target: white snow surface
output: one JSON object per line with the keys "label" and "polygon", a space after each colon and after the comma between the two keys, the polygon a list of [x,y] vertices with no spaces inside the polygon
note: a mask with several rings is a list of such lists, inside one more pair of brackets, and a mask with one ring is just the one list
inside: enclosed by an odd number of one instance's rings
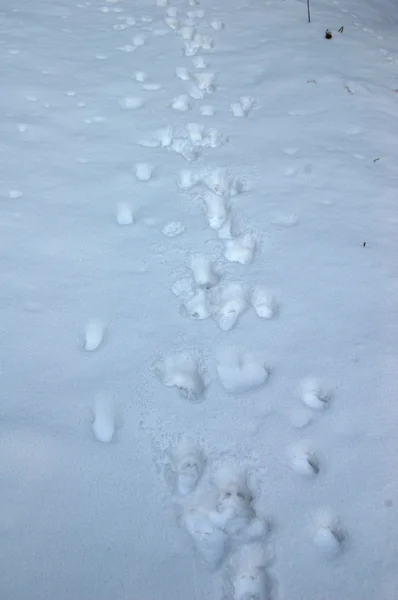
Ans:
{"label": "white snow surface", "polygon": [[[311,2],[310,25],[304,0],[15,0],[0,4],[1,139],[0,184],[0,599],[12,600],[393,600],[398,597],[398,408],[398,141],[398,4],[392,0],[319,0]],[[247,478],[247,488],[230,480],[217,491],[217,476],[231,460]],[[220,348],[240,348],[237,365],[220,365],[217,354]],[[174,489],[166,481],[171,448],[179,448],[174,468]],[[182,451],[178,439],[189,439]]]}

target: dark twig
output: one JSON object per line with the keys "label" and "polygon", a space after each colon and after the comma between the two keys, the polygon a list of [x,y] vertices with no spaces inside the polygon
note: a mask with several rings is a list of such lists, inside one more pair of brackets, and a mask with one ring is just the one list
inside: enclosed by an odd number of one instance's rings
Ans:
{"label": "dark twig", "polygon": [[307,0],[307,5],[308,19],[308,23],[312,22],[311,21],[310,8],[310,0]]}

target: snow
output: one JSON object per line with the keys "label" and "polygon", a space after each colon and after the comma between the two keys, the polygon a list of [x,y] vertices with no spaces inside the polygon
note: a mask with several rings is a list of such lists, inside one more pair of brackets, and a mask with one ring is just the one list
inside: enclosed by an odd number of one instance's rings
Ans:
{"label": "snow", "polygon": [[397,380],[398,298],[397,235],[398,10],[394,0],[319,0],[311,2],[312,20],[307,24],[306,3],[300,0],[172,0],[15,0],[0,7],[1,53],[0,269],[1,395],[0,424],[0,598],[6,600],[125,600],[278,600],[395,599],[398,587]]}

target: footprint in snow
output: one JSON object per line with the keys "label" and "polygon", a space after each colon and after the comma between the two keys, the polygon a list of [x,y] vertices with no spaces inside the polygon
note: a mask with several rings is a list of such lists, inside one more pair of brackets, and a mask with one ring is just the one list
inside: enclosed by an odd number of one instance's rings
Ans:
{"label": "footprint in snow", "polygon": [[180,112],[186,112],[190,110],[192,106],[188,95],[180,95],[178,96],[177,96],[172,99],[170,104],[171,108]]}
{"label": "footprint in snow", "polygon": [[297,148],[293,148],[289,147],[284,149],[284,153],[290,156],[292,156],[296,155],[299,151],[299,149]]}
{"label": "footprint in snow", "polygon": [[122,202],[117,205],[116,216],[116,220],[119,225],[128,225],[133,224],[134,220],[134,214],[133,209],[129,203],[125,202]]}
{"label": "footprint in snow", "polygon": [[180,79],[184,81],[188,81],[191,80],[192,76],[189,70],[185,67],[177,67],[176,70],[176,76]]}
{"label": "footprint in snow", "polygon": [[105,324],[101,321],[92,319],[86,325],[84,333],[84,350],[89,352],[97,350],[103,342],[105,334]]}
{"label": "footprint in snow", "polygon": [[347,535],[341,524],[339,519],[328,514],[319,515],[314,524],[315,533],[313,536],[313,542],[319,553],[326,558],[336,558],[343,550]]}
{"label": "footprint in snow", "polygon": [[21,190],[12,189],[10,190],[8,190],[8,194],[7,195],[10,200],[14,200],[19,199],[23,197],[23,192],[19,191]]}
{"label": "footprint in snow", "polygon": [[178,30],[180,26],[180,20],[175,17],[170,17],[170,16],[165,18],[165,22],[168,27],[173,31],[178,31]]}
{"label": "footprint in snow", "polygon": [[210,94],[214,92],[216,88],[216,73],[212,72],[200,72],[193,75],[193,79],[198,89],[206,94]]}
{"label": "footprint in snow", "polygon": [[154,37],[163,37],[169,34],[170,32],[171,31],[165,28],[160,27],[158,28],[152,29],[152,31],[151,32]]}
{"label": "footprint in snow", "polygon": [[216,115],[215,114],[215,110],[214,106],[210,105],[202,105],[200,108],[200,112],[202,116],[208,116],[208,117]]}
{"label": "footprint in snow", "polygon": [[263,287],[259,286],[252,291],[251,296],[251,303],[257,315],[262,318],[269,319],[273,318],[277,314],[279,310],[278,302],[274,294]]}
{"label": "footprint in snow", "polygon": [[232,595],[233,600],[265,600],[270,598],[271,590],[271,583],[266,568],[271,559],[263,542],[255,541],[255,542],[243,544],[232,554],[228,562],[228,567],[226,571],[228,580],[229,580],[233,590]]}
{"label": "footprint in snow", "polygon": [[214,318],[222,331],[230,331],[236,324],[241,316],[248,306],[247,295],[242,285],[237,282],[233,282],[216,289],[213,300],[214,310]]}
{"label": "footprint in snow", "polygon": [[287,177],[293,177],[297,175],[298,171],[299,170],[295,167],[292,166],[285,169],[284,174]]}
{"label": "footprint in snow", "polygon": [[243,189],[243,185],[240,179],[229,174],[228,169],[218,168],[208,174],[203,180],[204,184],[211,190],[217,194],[227,199],[241,193]]}
{"label": "footprint in snow", "polygon": [[220,31],[224,29],[225,28],[225,24],[220,20],[216,19],[217,20],[212,20],[210,23],[210,25],[214,31]]}
{"label": "footprint in snow", "polygon": [[223,226],[228,219],[230,210],[224,197],[209,191],[204,193],[203,200],[204,210],[207,221],[211,229],[218,230]]}
{"label": "footprint in snow", "polygon": [[244,117],[248,116],[252,109],[255,104],[255,99],[250,96],[241,96],[238,102],[230,104],[230,109],[232,113],[235,117]]}
{"label": "footprint in snow", "polygon": [[290,461],[291,467],[297,474],[307,477],[311,477],[320,473],[320,466],[318,458],[308,443],[301,442],[298,446],[290,448],[288,451],[288,457]]}
{"label": "footprint in snow", "polygon": [[247,234],[231,239],[226,239],[224,242],[225,246],[224,253],[224,257],[231,262],[237,262],[243,265],[250,264],[253,260],[256,247],[256,242],[254,236]]}
{"label": "footprint in snow", "polygon": [[121,47],[118,47],[117,50],[119,50],[123,52],[130,53],[135,51],[137,47],[135,45],[127,44]]}
{"label": "footprint in snow", "polygon": [[194,38],[196,31],[195,27],[186,25],[184,25],[179,29],[178,33],[181,38],[186,41],[190,41]]}
{"label": "footprint in snow", "polygon": [[176,17],[178,12],[178,11],[177,7],[173,6],[171,6],[167,8],[166,12],[167,16],[172,17]]}
{"label": "footprint in snow", "polygon": [[206,289],[197,289],[190,294],[187,299],[183,302],[180,308],[180,315],[183,317],[188,317],[197,320],[204,320],[208,319],[212,315],[212,311],[211,306],[208,295]]}
{"label": "footprint in snow", "polygon": [[205,13],[206,12],[202,9],[198,9],[191,11],[187,11],[187,16],[192,19],[200,19],[204,17]]}
{"label": "footprint in snow", "polygon": [[199,482],[204,470],[206,463],[205,455],[199,445],[183,436],[172,448],[170,454],[173,477],[174,488],[179,495],[185,496],[193,491]]}
{"label": "footprint in snow", "polygon": [[301,382],[301,398],[304,404],[310,408],[319,411],[328,408],[331,396],[331,394],[320,381],[314,378],[307,378]]}
{"label": "footprint in snow", "polygon": [[148,83],[144,83],[141,88],[147,91],[157,91],[161,89],[162,89],[162,85],[154,82],[150,82]]}
{"label": "footprint in snow", "polygon": [[201,175],[185,168],[184,170],[180,171],[178,180],[176,185],[181,189],[191,189],[201,182]]}
{"label": "footprint in snow", "polygon": [[135,166],[135,175],[138,181],[149,181],[151,178],[153,174],[154,169],[153,165],[147,164],[149,163],[136,163]]}
{"label": "footprint in snow", "polygon": [[148,76],[146,72],[141,70],[138,70],[134,72],[134,77],[136,81],[140,83],[144,83],[147,80]]}
{"label": "footprint in snow", "polygon": [[92,426],[95,437],[100,441],[104,443],[108,443],[111,442],[114,436],[116,427],[115,421],[116,413],[116,408],[113,400],[104,394],[101,394],[97,396],[94,407],[94,418]]}
{"label": "footprint in snow", "polygon": [[143,34],[139,34],[135,36],[134,36],[132,40],[133,43],[135,47],[143,46],[145,44],[146,40],[146,36]]}
{"label": "footprint in snow", "polygon": [[262,358],[255,353],[245,352],[236,347],[228,347],[218,353],[218,357],[217,372],[221,383],[228,392],[235,394],[241,394],[259,388],[267,381],[269,373]]}
{"label": "footprint in snow", "polygon": [[143,98],[135,96],[130,96],[132,97],[126,97],[120,100],[120,105],[122,109],[127,110],[131,110],[138,109],[144,106],[145,102]]}
{"label": "footprint in snow", "polygon": [[194,356],[186,352],[182,352],[167,357],[157,362],[154,367],[157,375],[164,385],[168,387],[176,387],[181,397],[186,400],[192,403],[201,402],[206,389],[205,374],[201,360]]}
{"label": "footprint in snow", "polygon": [[214,268],[210,259],[204,255],[198,254],[192,256],[190,260],[190,268],[192,272],[193,278],[196,284],[201,287],[208,289],[217,285],[219,281],[219,275],[215,272]]}
{"label": "footprint in snow", "polygon": [[185,231],[185,227],[182,223],[178,221],[173,221],[175,222],[170,222],[163,226],[162,231],[163,234],[167,237],[175,237],[181,234]]}
{"label": "footprint in snow", "polygon": [[192,59],[193,66],[198,69],[203,69],[207,68],[207,64],[205,60],[202,56],[194,56]]}

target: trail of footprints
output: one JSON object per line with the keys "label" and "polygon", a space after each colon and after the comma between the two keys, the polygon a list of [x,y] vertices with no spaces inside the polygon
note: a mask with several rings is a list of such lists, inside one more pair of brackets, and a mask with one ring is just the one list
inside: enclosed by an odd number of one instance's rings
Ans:
{"label": "trail of footprints", "polygon": [[[265,600],[270,598],[272,585],[269,570],[272,559],[269,522],[257,511],[255,493],[249,470],[238,464],[212,462],[194,441],[182,437],[166,454],[164,470],[176,510],[178,522],[187,532],[195,549],[212,570],[223,568],[225,597],[241,600]],[[204,254],[191,255],[186,276],[172,283],[172,291],[180,304],[176,309],[182,317],[199,321],[211,319],[225,333],[236,327],[246,311],[253,310],[261,319],[271,319],[279,313],[279,299],[265,287],[246,288],[240,281],[224,280],[219,265]],[[236,231],[233,218],[233,198],[244,191],[243,181],[225,169],[182,169],[176,185],[181,189],[189,191],[197,188],[204,219],[223,245],[223,260],[249,266],[255,258],[258,241],[251,232]],[[197,32],[198,22],[206,16],[196,0],[188,1],[192,9],[183,16],[165,0],[157,0],[158,7],[167,9],[164,19],[166,29],[152,29],[153,35],[165,35],[168,31],[175,32],[186,57],[192,57],[193,73],[185,67],[176,67],[176,77],[189,86],[188,91],[171,99],[169,109],[183,113],[188,112],[196,101],[201,101],[217,91],[216,73],[207,71],[207,61],[198,52],[211,50],[215,45],[213,37]],[[202,402],[211,383],[206,364],[199,352],[183,351],[157,359],[154,365],[154,372],[164,386],[174,388],[182,399],[191,403]],[[221,385],[229,394],[243,394],[266,384],[271,369],[264,355],[227,346],[216,355],[216,371]],[[193,121],[178,129],[167,126],[150,134],[137,143],[146,146],[176,152],[189,163],[197,159],[204,148],[216,148],[229,140],[216,129]],[[301,384],[299,392],[304,411],[293,424],[304,428],[312,419],[312,415],[328,408],[331,392],[318,379],[304,379]],[[314,523],[314,545],[325,555],[332,556],[340,553],[347,535],[338,520],[329,515],[321,515]],[[107,396],[97,396],[93,413],[93,433],[100,442],[111,442],[117,429],[117,417],[114,403]],[[323,468],[313,447],[301,444],[290,448],[287,454],[293,471],[301,476],[316,477]],[[100,348],[106,336],[106,324],[91,320],[86,326],[82,345],[85,351],[92,352]],[[255,99],[245,95],[229,106],[235,117],[246,117],[255,105]],[[135,221],[134,209],[128,203],[120,203],[115,211],[118,225],[131,225]],[[134,172],[138,181],[148,182],[157,170],[149,163],[136,163]],[[161,86],[155,82],[150,82],[146,71],[136,70],[132,77],[147,91],[158,91]],[[177,221],[163,225],[162,233],[171,238],[185,232],[184,224]],[[144,98],[133,96],[120,101],[123,109],[140,109],[145,103]],[[146,42],[146,35],[140,33],[132,37],[132,44],[119,48],[124,51],[135,51]],[[125,31],[137,23],[136,17],[119,17],[114,30]],[[200,108],[203,118],[216,114],[213,105],[204,103]],[[209,24],[214,32],[222,32],[225,23],[214,18]],[[141,17],[141,23],[151,24],[151,17]]]}

